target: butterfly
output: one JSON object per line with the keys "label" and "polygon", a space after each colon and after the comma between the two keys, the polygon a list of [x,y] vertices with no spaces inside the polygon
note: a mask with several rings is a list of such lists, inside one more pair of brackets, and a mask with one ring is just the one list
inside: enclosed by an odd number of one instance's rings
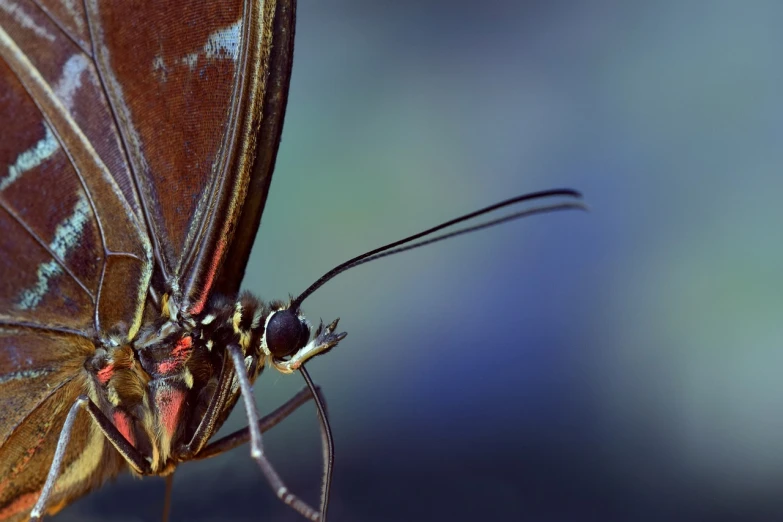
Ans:
{"label": "butterfly", "polygon": [[[359,264],[531,214],[580,207],[579,194],[567,189],[541,192],[510,199],[357,256],[335,267],[297,296],[286,301],[265,302],[238,292],[269,189],[282,129],[292,64],[296,5],[290,0],[203,2],[180,0],[168,2],[1,0],[0,9],[0,313],[0,521],[35,520],[53,513],[122,472],[170,477],[180,463],[216,455],[246,442],[269,485],[281,500],[310,520],[326,519],[333,454],[330,430],[319,391],[304,367],[309,360],[332,350],[346,335],[337,331],[337,321],[313,327],[301,311],[302,302],[330,279]],[[325,458],[321,505],[314,509],[287,487],[264,451],[261,434],[311,398],[320,416]],[[250,387],[264,370],[303,374],[307,387],[273,413],[260,419]],[[451,227],[509,206],[554,196],[567,201],[530,208],[454,231]],[[249,418],[248,427],[218,440],[212,438],[240,400]]]}

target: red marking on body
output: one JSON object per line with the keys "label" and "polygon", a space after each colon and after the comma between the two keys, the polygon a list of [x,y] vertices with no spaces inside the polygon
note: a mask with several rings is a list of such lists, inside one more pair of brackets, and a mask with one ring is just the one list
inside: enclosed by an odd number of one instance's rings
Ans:
{"label": "red marking on body", "polygon": [[155,395],[155,400],[160,424],[165,430],[168,437],[172,437],[176,429],[185,398],[185,393],[179,390],[168,388],[158,389]]}
{"label": "red marking on body", "polygon": [[185,336],[179,340],[172,351],[172,355],[177,358],[186,357],[184,356],[189,355],[192,350],[192,336]]}
{"label": "red marking on body", "polygon": [[97,373],[97,377],[99,381],[102,385],[106,385],[113,375],[115,369],[112,363],[108,365],[101,369]]}
{"label": "red marking on body", "polygon": [[113,417],[114,425],[123,436],[132,446],[136,446],[135,436],[132,430],[131,418],[124,412],[120,410],[114,410]]}
{"label": "red marking on body", "polygon": [[193,350],[193,344],[191,336],[185,336],[178,341],[171,353],[171,358],[158,364],[158,371],[163,374],[167,374],[179,369],[186,361],[189,357]]}
{"label": "red marking on body", "polygon": [[196,302],[190,307],[189,312],[192,315],[197,315],[202,312],[216,275],[221,262],[226,245],[225,238],[218,239],[218,244],[213,257],[200,295]]}
{"label": "red marking on body", "polygon": [[28,493],[19,496],[12,502],[1,509],[0,510],[0,520],[4,520],[25,512],[31,510],[40,495],[40,491],[36,492]]}
{"label": "red marking on body", "polygon": [[167,374],[172,372],[177,369],[179,365],[177,361],[166,361],[158,365],[158,371],[163,374]]}

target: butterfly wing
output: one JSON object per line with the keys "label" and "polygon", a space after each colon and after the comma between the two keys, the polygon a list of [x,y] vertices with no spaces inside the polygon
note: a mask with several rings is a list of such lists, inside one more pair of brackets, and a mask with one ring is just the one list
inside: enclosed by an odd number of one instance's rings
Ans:
{"label": "butterfly wing", "polygon": [[282,132],[292,67],[295,30],[295,1],[282,1],[274,4],[274,12],[269,19],[269,55],[266,63],[267,79],[264,85],[264,92],[261,108],[261,117],[257,134],[256,153],[246,195],[241,212],[236,223],[234,235],[224,259],[213,288],[217,292],[226,295],[232,295],[238,292],[256,235],[268,193]]}
{"label": "butterfly wing", "polygon": [[[107,326],[123,324],[126,337],[138,329],[152,267],[152,251],[122,155],[112,119],[92,61],[41,11],[32,4],[4,4],[0,12],[0,116],[3,126],[0,148],[0,386],[0,519],[15,520],[31,509],[46,475],[64,417],[77,395],[89,391],[83,363],[94,351],[93,334]],[[99,467],[106,474],[116,473],[120,465],[90,428],[88,419],[80,418],[73,432],[74,442],[65,457],[65,472],[58,485],[55,501],[77,495],[102,478],[91,473]]]}
{"label": "butterfly wing", "polygon": [[[192,312],[200,309],[217,279],[222,290],[238,287],[266,195],[280,133],[290,70],[290,39],[286,39],[288,52],[269,52],[286,12],[293,24],[293,6],[287,2],[222,2],[216,6],[198,2],[17,1],[0,3],[0,327],[0,521],[23,517],[34,503],[47,472],[65,414],[79,393],[94,394],[83,364],[94,351],[93,339],[110,331],[123,338],[133,339],[149,306],[164,292],[180,291]],[[79,417],[52,504],[65,503],[117,472],[123,465],[84,415]],[[219,268],[229,254],[235,275],[220,275]],[[237,225],[243,226],[239,241],[230,242]],[[265,149],[253,161],[257,143]]]}
{"label": "butterfly wing", "polygon": [[[213,286],[244,210],[248,190],[253,189],[252,201],[264,201],[272,165],[254,174],[254,158],[264,102],[287,90],[287,79],[268,91],[272,42],[280,8],[288,3],[235,1],[215,3],[188,1],[148,3],[115,2],[110,5],[93,0],[85,3],[95,58],[120,129],[151,236],[160,277],[154,280],[158,292],[181,293],[184,308],[196,313],[201,310]],[[263,123],[279,127],[273,131],[275,150],[282,112],[268,115]],[[253,209],[259,216],[262,204]]]}

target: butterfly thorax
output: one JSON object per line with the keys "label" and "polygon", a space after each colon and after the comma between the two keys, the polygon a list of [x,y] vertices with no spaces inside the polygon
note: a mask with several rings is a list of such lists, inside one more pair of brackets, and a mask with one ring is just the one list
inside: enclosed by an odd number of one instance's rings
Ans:
{"label": "butterfly thorax", "polygon": [[[124,437],[147,458],[153,474],[165,474],[172,471],[177,462],[186,458],[182,453],[189,444],[216,393],[222,372],[231,367],[226,347],[231,344],[241,347],[249,377],[254,381],[263,367],[264,358],[261,344],[266,318],[272,309],[252,296],[244,295],[235,301],[220,297],[212,298],[199,315],[173,314],[164,307],[164,314],[155,322],[144,327],[132,343],[122,343],[111,337],[102,343],[87,365],[94,378],[94,399]],[[237,379],[233,378],[227,398],[220,405],[221,411],[210,431],[217,431],[238,397]]]}

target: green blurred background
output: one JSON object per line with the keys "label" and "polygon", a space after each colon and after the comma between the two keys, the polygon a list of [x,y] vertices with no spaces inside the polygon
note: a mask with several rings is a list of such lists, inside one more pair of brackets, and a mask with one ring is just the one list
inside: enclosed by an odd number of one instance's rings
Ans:
{"label": "green blurred background", "polygon": [[[475,520],[580,521],[616,520],[749,521],[783,520],[783,275],[782,207],[783,123],[782,2],[706,0],[523,2],[325,0],[300,3],[296,55],[287,120],[270,197],[244,286],[264,298],[283,298],[302,289],[332,266],[358,253],[487,204],[528,191],[565,186],[582,189],[592,210],[535,217],[357,268],[334,280],[305,303],[310,319],[341,317],[347,340],[308,367],[327,395],[337,450],[331,521]],[[275,499],[243,447],[211,461],[182,465],[175,478],[172,520],[299,521]],[[319,489],[320,451],[315,410],[309,405],[267,436],[268,451],[293,490],[315,503]],[[65,510],[60,520],[158,520],[164,481],[123,478]],[[267,373],[256,386],[260,409],[270,411],[303,385],[301,378]],[[232,415],[229,430],[245,424],[243,411]]]}

